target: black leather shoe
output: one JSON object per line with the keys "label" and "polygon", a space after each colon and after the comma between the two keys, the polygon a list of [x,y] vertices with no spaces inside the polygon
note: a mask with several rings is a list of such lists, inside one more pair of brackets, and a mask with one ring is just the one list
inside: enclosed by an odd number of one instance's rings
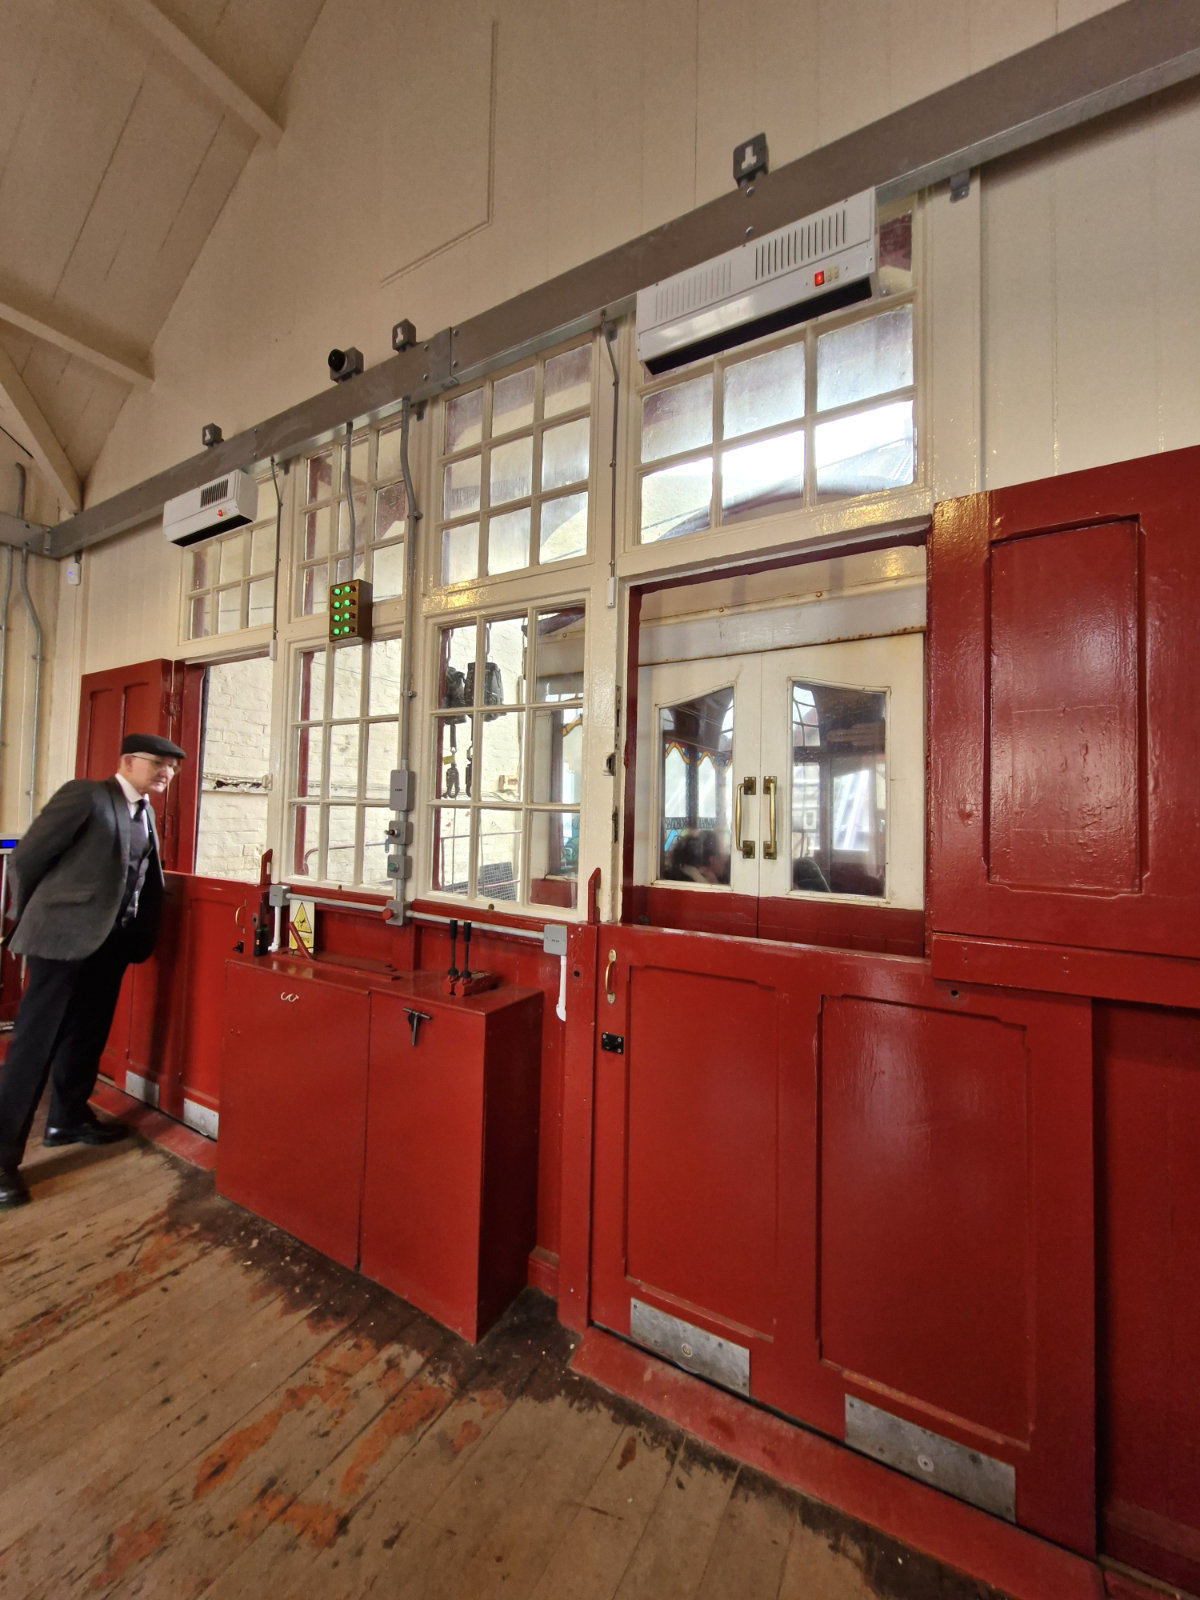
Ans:
{"label": "black leather shoe", "polygon": [[0,1211],[12,1209],[29,1202],[31,1197],[25,1183],[16,1169],[0,1166]]}
{"label": "black leather shoe", "polygon": [[56,1127],[47,1125],[42,1141],[45,1146],[53,1147],[74,1144],[105,1145],[117,1142],[129,1137],[129,1131],[124,1125],[117,1123],[111,1124],[90,1120],[83,1123]]}

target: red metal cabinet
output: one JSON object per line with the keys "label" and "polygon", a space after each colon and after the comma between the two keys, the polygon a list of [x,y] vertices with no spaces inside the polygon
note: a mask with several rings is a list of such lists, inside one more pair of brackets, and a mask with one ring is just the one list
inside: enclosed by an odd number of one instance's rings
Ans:
{"label": "red metal cabinet", "polygon": [[541,1018],[541,991],[506,987],[463,999],[445,996],[440,974],[374,972],[280,956],[227,962],[217,1190],[347,1266],[360,1269],[470,1340],[478,1338],[527,1282],[529,1254],[536,1242]]}
{"label": "red metal cabinet", "polygon": [[280,958],[227,963],[221,1093],[221,1124],[216,1177],[218,1192],[277,1224],[345,1266],[357,1266],[366,1104],[370,997],[365,982]]}
{"label": "red metal cabinet", "polygon": [[529,1253],[536,1241],[537,1138],[542,994],[504,988],[464,999],[446,998],[435,974],[414,974],[411,981],[372,995],[369,1092],[361,1236],[361,1270],[473,1342],[485,1331],[526,1282]]}

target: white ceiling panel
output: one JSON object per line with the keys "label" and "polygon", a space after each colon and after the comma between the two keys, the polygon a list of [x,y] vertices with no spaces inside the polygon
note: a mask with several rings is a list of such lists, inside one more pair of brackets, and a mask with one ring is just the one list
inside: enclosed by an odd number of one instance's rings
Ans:
{"label": "white ceiling panel", "polygon": [[[141,374],[152,370],[152,345],[256,143],[256,134],[236,115],[239,90],[278,121],[277,105],[323,0],[152,0],[160,18],[141,0],[132,8],[121,0],[0,0],[0,300],[23,327],[0,321],[0,343],[79,474],[89,472],[129,390],[118,362],[103,371],[89,355],[119,352]],[[0,410],[11,422],[21,411],[0,394]]]}
{"label": "white ceiling panel", "polygon": [[271,112],[320,12],[323,0],[156,0],[159,10],[172,21],[236,83],[266,110]]}

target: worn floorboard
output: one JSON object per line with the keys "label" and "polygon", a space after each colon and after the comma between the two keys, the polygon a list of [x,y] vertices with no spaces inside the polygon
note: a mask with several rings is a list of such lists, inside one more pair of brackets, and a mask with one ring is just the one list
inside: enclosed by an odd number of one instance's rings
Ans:
{"label": "worn floorboard", "polygon": [[733,1461],[568,1369],[573,1343],[544,1298],[529,1290],[475,1349],[375,1285],[346,1271],[213,1194],[213,1177],[139,1141],[104,1150],[33,1151],[29,1171],[35,1204],[0,1216],[0,1597],[4,1600],[60,1600],[71,1595],[178,1600],[356,1600],[788,1600],[1003,1600],[977,1584]]}

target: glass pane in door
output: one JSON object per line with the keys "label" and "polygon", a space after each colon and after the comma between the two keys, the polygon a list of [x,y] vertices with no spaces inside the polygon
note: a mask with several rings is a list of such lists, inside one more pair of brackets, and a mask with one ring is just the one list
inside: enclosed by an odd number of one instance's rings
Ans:
{"label": "glass pane in door", "polygon": [[732,759],[734,716],[734,688],[730,686],[659,708],[659,789],[661,813],[658,834],[657,878],[673,881],[729,885],[732,830]]}
{"label": "glass pane in door", "polygon": [[881,691],[806,682],[792,682],[792,716],[791,873],[794,891],[882,898],[886,892],[887,836],[886,728],[887,694]]}

